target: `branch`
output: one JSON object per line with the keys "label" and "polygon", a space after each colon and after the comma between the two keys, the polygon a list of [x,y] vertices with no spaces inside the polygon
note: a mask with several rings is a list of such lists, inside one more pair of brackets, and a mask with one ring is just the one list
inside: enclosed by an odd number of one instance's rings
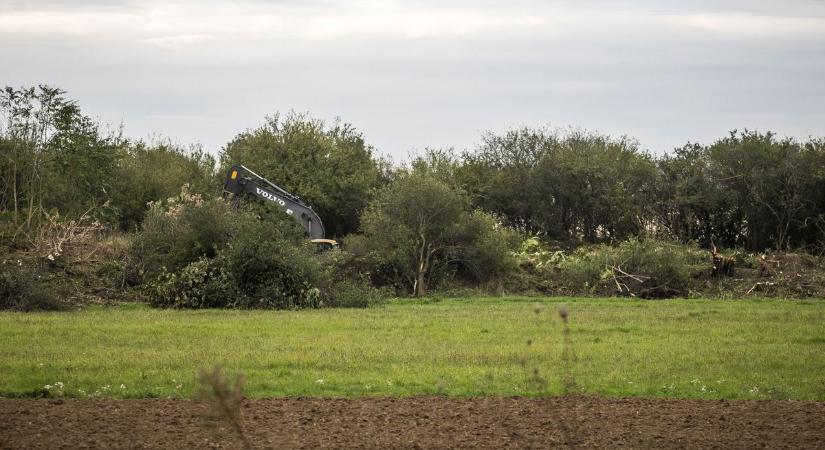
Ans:
{"label": "branch", "polygon": [[640,275],[636,275],[630,274],[624,271],[618,266],[611,266],[611,270],[617,271],[623,275],[641,283],[645,280],[652,278],[646,276]]}

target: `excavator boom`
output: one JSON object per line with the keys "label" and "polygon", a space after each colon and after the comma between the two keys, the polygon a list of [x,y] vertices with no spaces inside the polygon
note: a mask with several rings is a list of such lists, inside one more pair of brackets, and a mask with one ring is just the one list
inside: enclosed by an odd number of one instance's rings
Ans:
{"label": "excavator boom", "polygon": [[240,164],[236,164],[231,166],[227,174],[224,190],[238,197],[247,194],[259,198],[268,203],[273,204],[302,225],[313,241],[320,240],[325,240],[325,229],[319,216],[299,198],[291,194],[282,188]]}

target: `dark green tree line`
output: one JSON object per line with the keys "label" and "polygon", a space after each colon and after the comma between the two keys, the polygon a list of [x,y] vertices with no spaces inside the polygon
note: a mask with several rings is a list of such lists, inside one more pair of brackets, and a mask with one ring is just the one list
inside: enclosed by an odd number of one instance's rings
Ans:
{"label": "dark green tree line", "polygon": [[218,195],[225,169],[232,163],[242,163],[299,196],[317,210],[331,236],[344,236],[359,231],[361,215],[380,188],[403,182],[412,173],[441,183],[467,201],[467,211],[478,209],[491,213],[495,223],[568,244],[612,242],[643,234],[722,247],[738,247],[750,250],[803,248],[825,250],[825,140],[814,138],[801,141],[753,131],[735,132],[707,145],[691,143],[659,157],[648,154],[632,139],[579,130],[565,131],[525,127],[498,134],[486,132],[477,148],[459,154],[443,150],[429,150],[411,161],[406,169],[390,168],[353,126],[340,121],[328,123],[304,114],[275,115],[259,128],[243,132],[224,147],[218,168],[214,157],[198,149],[182,149],[168,143],[152,145],[123,138],[119,133],[104,130],[60,90],[43,85],[29,88],[5,88],[0,94],[0,234],[17,236],[35,227],[47,212],[74,217],[92,209],[97,217],[128,231],[136,229],[151,202],[175,196],[186,183],[193,194]]}
{"label": "dark green tree line", "polygon": [[615,139],[589,132],[577,131],[565,134],[550,130],[523,128],[510,131],[501,136],[487,134],[477,152],[465,153],[463,165],[458,169],[458,176],[477,206],[501,215],[511,225],[528,233],[540,233],[557,240],[594,242],[624,238],[642,232],[649,223],[648,207],[653,198],[657,177],[655,162],[650,156],[640,151],[634,141],[625,138]]}
{"label": "dark green tree line", "polygon": [[825,148],[821,140],[814,139],[801,143],[789,138],[779,139],[772,133],[745,131],[732,133],[708,146],[689,144],[659,161],[662,176],[659,219],[679,238],[695,240],[707,246],[713,241],[717,246],[740,247],[752,250],[801,248],[822,246],[824,237],[822,224],[825,216],[822,199],[825,194]]}

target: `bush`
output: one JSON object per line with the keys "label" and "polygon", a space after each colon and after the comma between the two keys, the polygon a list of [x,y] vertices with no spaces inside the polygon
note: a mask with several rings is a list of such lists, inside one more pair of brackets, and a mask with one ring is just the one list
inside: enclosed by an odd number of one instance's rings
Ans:
{"label": "bush", "polygon": [[[318,255],[326,272],[325,279],[330,281],[323,291],[322,301],[325,306],[362,308],[380,305],[388,298],[395,294],[391,288],[376,288],[370,282],[369,274],[362,258],[351,252],[339,249],[325,252]],[[353,244],[358,244],[356,236],[352,234]],[[347,248],[349,248],[351,240],[347,240]]]}
{"label": "bush", "polygon": [[157,307],[188,308],[221,308],[234,306],[234,296],[229,278],[221,265],[221,259],[201,258],[185,267],[177,273],[162,272],[157,278],[146,285],[145,290],[150,303]]}
{"label": "bush", "polygon": [[46,283],[41,282],[34,277],[16,261],[4,261],[0,268],[0,309],[5,309],[23,311],[46,310],[60,310],[62,306],[53,292]]}
{"label": "bush", "polygon": [[251,203],[242,209],[233,209],[220,199],[205,201],[184,191],[181,196],[166,203],[152,206],[135,241],[135,249],[147,280],[143,290],[150,303],[158,307],[189,308],[246,308],[291,309],[327,306],[362,307],[378,303],[387,293],[372,288],[362,281],[359,271],[350,271],[347,267],[353,259],[343,252],[337,250],[318,255],[301,228],[283,214],[271,214],[272,209]]}
{"label": "bush", "polygon": [[185,185],[180,195],[163,202],[151,204],[140,230],[133,242],[133,251],[138,273],[150,279],[165,271],[175,273],[192,263],[202,258],[213,258],[228,241],[233,227],[233,217],[230,206],[221,198],[204,200],[201,196],[188,193],[188,189]]}
{"label": "bush", "polygon": [[[162,250],[156,255],[145,254],[143,260],[163,264],[157,271],[148,266],[146,273],[154,273],[144,291],[152,305],[160,307],[191,308],[251,308],[284,309],[318,307],[325,303],[321,289],[329,284],[329,275],[324,269],[311,244],[291,222],[278,220],[262,220],[253,212],[229,209],[221,202],[187,201],[180,206],[167,209],[153,208],[151,217],[144,222],[144,232],[140,237],[142,251],[153,248]],[[206,223],[216,223],[223,232],[218,233],[205,227]],[[195,243],[192,250],[180,246],[182,242]]]}
{"label": "bush", "polygon": [[546,271],[558,267],[561,262],[565,260],[567,256],[563,250],[551,250],[537,237],[533,236],[526,239],[521,243],[518,251],[513,253],[517,263],[521,268],[532,272]]}
{"label": "bush", "polygon": [[368,266],[368,272],[374,284],[393,287],[398,292],[408,291],[417,296],[427,295],[428,290],[457,279],[477,283],[493,282],[515,267],[510,247],[515,245],[514,234],[489,214],[479,210],[473,210],[466,196],[459,190],[431,172],[421,167],[400,174],[394,182],[380,191],[361,216],[363,237],[356,241],[356,250]]}
{"label": "bush", "polygon": [[475,209],[469,216],[467,223],[467,234],[471,237],[470,244],[453,256],[460,262],[458,274],[471,281],[475,284],[497,282],[515,271],[517,263],[512,251],[518,244],[519,236],[513,229],[500,225],[492,215]]}
{"label": "bush", "polygon": [[693,246],[652,239],[644,239],[630,238],[617,246],[601,245],[589,248],[585,247],[579,249],[559,264],[561,283],[567,287],[583,289],[593,292],[616,291],[620,294],[650,298],[656,298],[680,296],[688,293],[691,274],[699,268],[706,268],[709,263],[706,253]]}
{"label": "bush", "polygon": [[232,284],[239,296],[237,306],[247,308],[303,308],[320,306],[321,294],[319,287],[324,284],[324,274],[319,259],[315,257],[313,246],[303,236],[299,239],[291,233],[291,229],[284,230],[280,227],[247,216],[246,220],[241,222],[236,233],[220,256]]}
{"label": "bush", "polygon": [[146,214],[147,206],[150,202],[165,199],[175,195],[186,182],[193,193],[205,194],[216,191],[218,185],[214,170],[215,158],[196,147],[187,150],[170,143],[148,146],[142,142],[124,142],[120,151],[118,164],[114,171],[114,176],[111,191],[111,205],[116,214],[117,220],[122,230],[133,231],[139,226]]}

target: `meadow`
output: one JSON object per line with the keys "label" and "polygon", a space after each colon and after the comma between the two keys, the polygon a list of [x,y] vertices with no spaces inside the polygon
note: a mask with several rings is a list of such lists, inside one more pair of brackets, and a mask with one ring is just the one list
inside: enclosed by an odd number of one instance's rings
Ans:
{"label": "meadow", "polygon": [[[825,302],[818,300],[665,300],[506,297],[502,298],[455,298],[436,300],[395,300],[384,306],[366,309],[329,309],[294,311],[182,310],[154,309],[141,304],[90,306],[74,312],[36,313],[0,312],[0,397],[46,396],[139,398],[144,397],[190,397],[197,393],[197,371],[219,365],[230,373],[243,373],[248,397],[312,396],[329,397],[442,395],[463,396],[538,396],[570,393],[605,396],[642,396],[715,399],[774,399],[825,400]],[[565,344],[559,309],[569,310],[570,342]]]}

